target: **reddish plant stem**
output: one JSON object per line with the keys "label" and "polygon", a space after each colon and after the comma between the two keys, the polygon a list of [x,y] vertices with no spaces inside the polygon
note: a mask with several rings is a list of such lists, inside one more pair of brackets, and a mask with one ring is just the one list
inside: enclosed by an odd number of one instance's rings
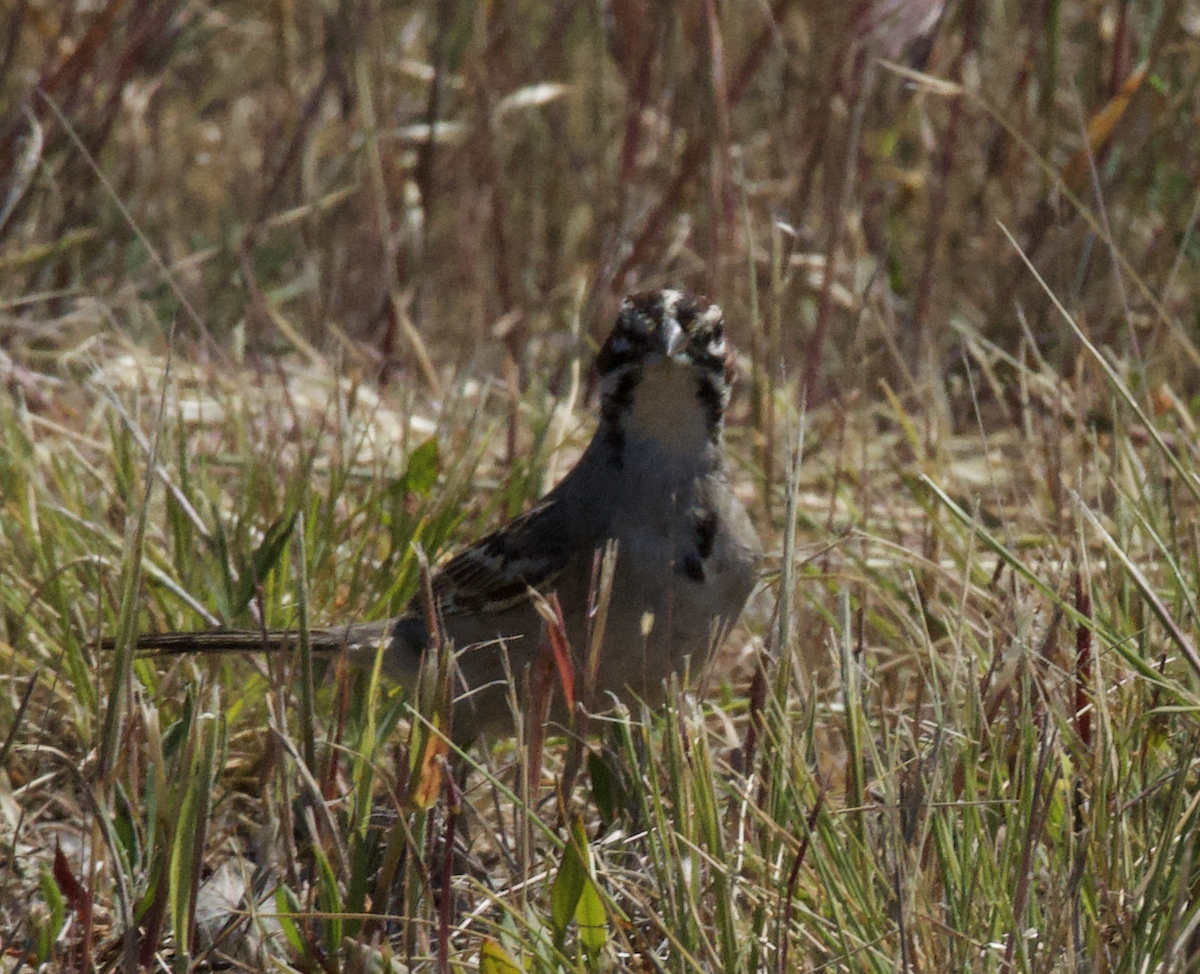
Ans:
{"label": "reddish plant stem", "polygon": [[[1074,721],[1076,733],[1084,747],[1090,749],[1092,740],[1092,715],[1090,705],[1090,689],[1092,669],[1092,630],[1087,626],[1077,623],[1074,693]],[[1080,572],[1076,570],[1075,582],[1076,608],[1082,616],[1090,619],[1092,614],[1091,598]]]}

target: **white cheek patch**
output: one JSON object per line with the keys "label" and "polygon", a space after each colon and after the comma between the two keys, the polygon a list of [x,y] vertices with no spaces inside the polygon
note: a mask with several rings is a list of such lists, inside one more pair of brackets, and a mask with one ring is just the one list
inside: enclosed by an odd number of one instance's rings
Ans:
{"label": "white cheek patch", "polygon": [[[721,308],[715,304],[711,304],[697,319],[697,325],[708,327],[719,327],[723,318],[723,314]],[[719,342],[723,344],[723,334]]]}
{"label": "white cheek patch", "polygon": [[677,309],[680,303],[684,298],[683,292],[673,289],[664,289],[662,293],[663,310],[662,315],[664,325],[668,322],[672,322],[678,325]]}
{"label": "white cheek patch", "polygon": [[[697,327],[719,327],[723,318],[722,310],[717,304],[711,304],[697,319]],[[726,343],[723,332],[719,337],[709,343],[708,351],[712,356],[723,357],[726,351]]]}

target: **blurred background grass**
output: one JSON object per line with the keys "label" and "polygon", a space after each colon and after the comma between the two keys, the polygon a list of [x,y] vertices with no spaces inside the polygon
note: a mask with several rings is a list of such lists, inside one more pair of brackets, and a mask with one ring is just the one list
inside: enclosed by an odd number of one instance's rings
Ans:
{"label": "blurred background grass", "polygon": [[[6,58],[0,66],[0,171],[6,175],[0,287],[8,311],[57,316],[99,299],[138,340],[153,341],[172,317],[186,334],[266,352],[295,347],[284,322],[320,350],[351,349],[373,375],[420,375],[409,320],[438,366],[478,353],[512,358],[520,380],[583,302],[588,333],[601,332],[624,292],[672,280],[720,300],[743,336],[762,317],[756,360],[769,373],[799,371],[819,399],[859,391],[874,395],[880,375],[906,389],[955,371],[964,326],[1014,351],[1029,337],[1069,375],[1078,350],[999,230],[1005,224],[1088,332],[1180,386],[1194,371],[1195,243],[1189,240],[1196,184],[1195,9],[1184,2],[997,4],[911,0],[840,5],[612,2],[375,4],[21,3],[5,13]],[[1127,265],[1122,280],[1106,236]],[[146,247],[172,269],[172,286]]]}
{"label": "blurred background grass", "polygon": [[[275,891],[270,910],[310,917],[262,934],[253,954],[313,967],[361,960],[362,945],[427,964],[519,957],[532,971],[574,965],[660,969],[1185,970],[1195,955],[1196,593],[1200,579],[1196,471],[1200,6],[1181,0],[763,2],[246,3],[16,0],[0,11],[0,653],[3,957],[82,968],[162,950],[186,961],[201,876],[239,874],[233,893]],[[628,290],[680,284],[720,300],[741,355],[731,441],[739,478],[772,552],[770,577],[719,672],[751,672],[764,639],[783,663],[748,710],[738,682],[701,717],[682,701],[653,736],[623,723],[589,753],[587,854],[536,826],[536,796],[563,786],[562,768],[529,773],[522,747],[497,747],[468,797],[477,819],[474,872],[440,881],[448,816],[412,811],[407,745],[389,740],[400,704],[361,680],[322,683],[317,717],[294,715],[296,680],[274,663],[116,667],[91,644],[133,610],[146,626],[294,624],[303,602],[313,623],[394,613],[415,589],[414,539],[434,555],[514,514],[552,483],[587,436],[590,350]],[[589,941],[553,907],[544,863],[596,897],[607,940]],[[321,746],[314,791],[294,782],[314,735]],[[338,797],[328,829],[294,795]],[[803,406],[804,466],[786,476]],[[785,550],[791,496],[800,549]],[[130,602],[127,582],[140,564],[145,594]],[[371,826],[372,798],[398,817]]]}

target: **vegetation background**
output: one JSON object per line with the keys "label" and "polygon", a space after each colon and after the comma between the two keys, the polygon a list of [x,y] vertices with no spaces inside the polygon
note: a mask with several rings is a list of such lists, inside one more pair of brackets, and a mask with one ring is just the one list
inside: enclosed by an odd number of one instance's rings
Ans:
{"label": "vegetation background", "polygon": [[[491,2],[11,0],[0,11],[0,928],[0,970],[239,964],[306,969],[1025,971],[1185,971],[1200,963],[1198,747],[1200,536],[1197,526],[1200,6],[1181,0],[980,0]],[[664,715],[618,714],[585,743],[546,743],[537,726],[478,755],[461,794],[398,696],[362,673],[312,680],[306,660],[134,660],[127,647],[134,629],[311,624],[394,613],[418,586],[414,541],[434,558],[521,509],[551,483],[586,439],[591,406],[587,364],[623,293],[671,282],[719,299],[741,353],[730,448],[770,550],[772,571],[698,703],[678,694]]]}

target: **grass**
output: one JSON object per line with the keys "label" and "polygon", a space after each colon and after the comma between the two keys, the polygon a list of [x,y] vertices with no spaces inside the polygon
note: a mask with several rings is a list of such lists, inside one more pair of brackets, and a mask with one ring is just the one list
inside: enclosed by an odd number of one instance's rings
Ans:
{"label": "grass", "polygon": [[[241,966],[327,969],[918,971],[1189,971],[1196,965],[1200,550],[1196,440],[1195,55],[1181,5],[950,6],[926,44],[873,3],[827,15],[794,4],[733,8],[433,3],[326,10],[199,3],[158,10],[45,1],[5,12],[0,92],[29,111],[0,118],[0,374],[0,970]],[[586,742],[547,741],[537,725],[467,756],[469,774],[456,780],[426,729],[440,708],[434,679],[411,701],[378,678],[307,658],[137,659],[128,641],[140,629],[309,625],[390,616],[418,589],[422,566],[527,507],[573,462],[591,426],[590,354],[623,291],[671,280],[720,299],[742,356],[729,440],[737,477],[771,553],[759,595],[697,695],[676,688],[661,712],[622,711],[594,720]]]}

